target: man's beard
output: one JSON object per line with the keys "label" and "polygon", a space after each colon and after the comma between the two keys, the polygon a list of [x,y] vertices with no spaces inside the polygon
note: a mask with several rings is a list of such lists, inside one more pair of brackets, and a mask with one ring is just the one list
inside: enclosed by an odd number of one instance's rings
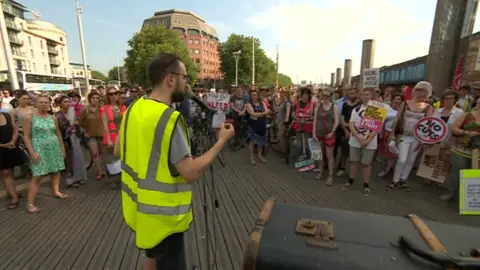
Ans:
{"label": "man's beard", "polygon": [[182,92],[183,87],[179,87],[179,85],[177,84],[174,91],[171,96],[171,99],[172,103],[183,102],[185,99],[185,94],[183,90]]}

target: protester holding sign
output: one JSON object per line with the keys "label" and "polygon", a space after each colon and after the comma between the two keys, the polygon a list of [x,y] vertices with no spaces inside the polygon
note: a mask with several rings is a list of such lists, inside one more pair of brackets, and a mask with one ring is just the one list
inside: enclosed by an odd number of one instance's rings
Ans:
{"label": "protester holding sign", "polygon": [[374,92],[373,88],[364,88],[361,93],[361,98],[362,104],[353,110],[351,116],[349,125],[351,134],[349,142],[350,148],[350,164],[349,179],[342,189],[347,190],[353,185],[357,172],[359,166],[362,165],[362,169],[364,180],[363,189],[364,187],[364,195],[369,197],[370,193],[369,181],[371,174],[371,164],[377,148],[377,136],[378,132],[370,130],[361,126],[368,103],[374,99]]}
{"label": "protester holding sign", "polygon": [[225,122],[226,116],[226,112],[228,111],[229,107],[230,95],[226,93],[223,89],[218,89],[217,92],[212,93],[208,93],[207,102],[207,106],[211,109],[216,111],[216,114],[213,116],[212,121],[212,128],[216,129],[216,131],[218,131],[221,125]]}
{"label": "protester holding sign", "polygon": [[450,165],[450,172],[447,178],[448,193],[440,197],[441,200],[451,200],[458,195],[460,176],[460,170],[472,168],[472,138],[480,138],[480,98],[477,98],[476,103],[476,107],[470,112],[464,113],[459,116],[451,127],[452,137],[451,142]]}
{"label": "protester holding sign", "polygon": [[[326,154],[328,165],[328,169],[329,173],[325,183],[328,186],[333,185],[334,163],[335,165],[334,150],[336,139],[335,133],[339,123],[339,113],[336,105],[332,103],[332,92],[328,90],[322,90],[322,98],[314,110],[313,130],[312,137],[319,141]],[[323,171],[323,158],[318,161],[320,171],[315,179],[321,180]]]}
{"label": "protester holding sign", "polygon": [[[387,191],[399,187],[403,189],[409,191],[410,189],[406,182],[415,162],[417,156],[420,150],[419,146],[419,142],[414,136],[414,130],[418,121],[426,116],[431,116],[433,113],[433,107],[426,102],[428,98],[432,93],[432,87],[430,83],[425,81],[420,81],[414,88],[412,92],[413,98],[412,100],[407,100],[401,105],[400,110],[401,113],[397,114],[392,126],[392,131],[391,140],[399,141],[399,153],[397,163],[394,171],[393,182],[385,187]],[[398,134],[395,134],[397,130]]]}

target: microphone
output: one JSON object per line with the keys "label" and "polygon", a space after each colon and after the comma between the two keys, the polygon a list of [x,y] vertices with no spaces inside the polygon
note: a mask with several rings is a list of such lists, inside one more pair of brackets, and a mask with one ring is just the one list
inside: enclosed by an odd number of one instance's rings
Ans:
{"label": "microphone", "polygon": [[191,89],[186,89],[185,92],[185,96],[189,99],[195,102],[202,110],[202,111],[211,112],[211,110],[204,102],[199,99]]}

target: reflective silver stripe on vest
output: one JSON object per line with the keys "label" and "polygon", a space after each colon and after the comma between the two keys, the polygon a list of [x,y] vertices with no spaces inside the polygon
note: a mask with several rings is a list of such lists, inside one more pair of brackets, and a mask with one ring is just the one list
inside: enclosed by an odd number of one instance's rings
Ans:
{"label": "reflective silver stripe on vest", "polygon": [[[122,171],[132,177],[132,178],[138,185],[140,189],[155,191],[166,193],[172,193],[192,191],[192,185],[188,183],[169,184],[156,181],[156,176],[162,151],[163,136],[169,120],[175,111],[173,108],[167,108],[160,118],[156,126],[153,143],[148,163],[147,171],[145,179],[140,179],[133,169],[126,162],[126,131],[130,110],[127,112],[125,121],[123,153],[122,167]],[[137,205],[137,211],[147,214],[174,215],[186,214],[190,211],[191,205],[182,205],[174,207],[165,207],[142,204],[138,202],[137,196],[126,184],[122,183],[122,189]]]}
{"label": "reflective silver stripe on vest", "polygon": [[173,207],[161,206],[157,206],[140,203],[138,201],[137,196],[126,184],[122,183],[122,189],[137,205],[137,211],[144,214],[157,215],[163,215],[174,216],[183,214],[187,214],[191,209],[191,205],[182,205]]}

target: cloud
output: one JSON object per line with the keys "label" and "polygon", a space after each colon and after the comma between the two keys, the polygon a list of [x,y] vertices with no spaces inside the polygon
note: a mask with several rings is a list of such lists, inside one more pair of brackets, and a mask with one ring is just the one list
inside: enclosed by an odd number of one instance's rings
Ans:
{"label": "cloud", "polygon": [[208,23],[211,26],[216,30],[220,40],[223,41],[225,41],[228,37],[230,34],[234,32],[234,30],[231,26],[224,22],[220,21],[212,21]]}
{"label": "cloud", "polygon": [[[272,35],[273,39],[279,43],[280,64],[279,68],[280,72],[288,74],[295,82],[297,74],[301,79],[312,80],[323,78],[323,82],[329,82],[331,72],[335,72],[337,66],[343,69],[344,59],[348,58],[353,60],[352,75],[358,75],[360,68],[361,48],[362,40],[371,38],[376,40],[375,66],[378,67],[408,60],[426,54],[428,50],[432,18],[419,18],[406,0],[397,5],[392,0],[345,0],[343,1],[329,1],[320,6],[319,1],[308,4],[282,4],[274,5],[249,17],[246,22],[258,31]],[[267,55],[275,59],[275,44],[266,44]],[[433,2],[432,13],[435,7]]]}

